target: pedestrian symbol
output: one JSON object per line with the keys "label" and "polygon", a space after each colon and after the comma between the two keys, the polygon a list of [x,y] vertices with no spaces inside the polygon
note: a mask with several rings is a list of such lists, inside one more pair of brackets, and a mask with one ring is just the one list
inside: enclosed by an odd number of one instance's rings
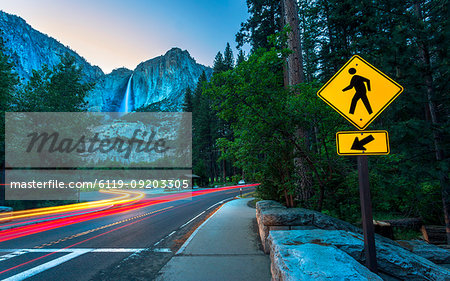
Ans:
{"label": "pedestrian symbol", "polygon": [[401,86],[386,75],[371,65],[360,57],[355,55],[319,90],[318,96],[337,111],[350,122],[360,130],[364,130],[403,90]]}
{"label": "pedestrian symbol", "polygon": [[355,89],[355,93],[351,103],[350,110],[349,114],[354,114],[356,106],[357,103],[359,99],[361,99],[365,106],[369,114],[372,114],[372,110],[366,93],[366,87],[364,83],[368,84],[367,85],[367,90],[370,91],[370,80],[366,78],[362,77],[358,75],[354,75],[356,73],[356,69],[354,68],[350,68],[349,73],[354,76],[352,78],[350,82],[350,85],[343,89],[342,91],[344,92],[349,90],[353,88]]}

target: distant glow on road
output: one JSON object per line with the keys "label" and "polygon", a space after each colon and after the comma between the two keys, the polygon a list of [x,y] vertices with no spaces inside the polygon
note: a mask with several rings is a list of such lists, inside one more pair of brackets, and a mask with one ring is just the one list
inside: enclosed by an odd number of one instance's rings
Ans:
{"label": "distant glow on road", "polygon": [[[204,190],[200,190],[188,192],[166,195],[154,198],[142,199],[144,197],[144,193],[135,191],[121,190],[120,192],[138,193],[139,200],[134,197],[131,201],[130,198],[120,200],[120,204],[116,201],[113,208],[98,211],[86,214],[83,214],[57,219],[50,221],[37,223],[6,230],[0,232],[0,242],[2,242],[54,229],[61,227],[78,223],[102,217],[108,216],[154,205],[179,200],[187,199],[191,197],[203,195],[216,192],[237,189],[245,187],[251,187],[259,185],[257,184],[233,186]],[[79,204],[71,204],[73,205],[61,206],[61,210],[66,210],[65,207]],[[117,190],[113,192],[119,192]]]}

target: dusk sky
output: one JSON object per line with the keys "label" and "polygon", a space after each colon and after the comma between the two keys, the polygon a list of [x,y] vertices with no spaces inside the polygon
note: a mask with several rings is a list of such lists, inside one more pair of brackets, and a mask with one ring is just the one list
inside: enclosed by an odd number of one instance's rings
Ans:
{"label": "dusk sky", "polygon": [[247,19],[247,9],[245,0],[195,0],[191,1],[181,0],[164,1],[160,0],[130,0],[126,1],[116,0],[38,0],[0,0],[0,9],[6,12],[20,16],[24,19],[34,28],[54,38],[71,48],[84,57],[92,64],[100,66],[105,73],[109,73],[113,69],[123,66],[132,69],[141,62],[163,54],[172,47],[179,47],[186,50],[201,64],[211,66],[216,53],[224,50],[226,42],[230,42],[236,56],[235,41],[235,35],[238,31],[241,23]]}

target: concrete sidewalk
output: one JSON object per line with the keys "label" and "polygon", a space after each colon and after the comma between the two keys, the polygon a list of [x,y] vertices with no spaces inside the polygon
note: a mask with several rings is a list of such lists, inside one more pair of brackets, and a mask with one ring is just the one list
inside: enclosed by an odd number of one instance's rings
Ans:
{"label": "concrete sidewalk", "polygon": [[186,281],[193,280],[197,281],[208,280],[249,280],[262,281],[271,279],[269,256],[265,255],[260,248],[258,237],[253,225],[255,220],[256,210],[247,206],[247,202],[252,199],[238,199],[227,203],[223,206],[193,233],[179,251],[160,271],[157,280],[181,280]]}

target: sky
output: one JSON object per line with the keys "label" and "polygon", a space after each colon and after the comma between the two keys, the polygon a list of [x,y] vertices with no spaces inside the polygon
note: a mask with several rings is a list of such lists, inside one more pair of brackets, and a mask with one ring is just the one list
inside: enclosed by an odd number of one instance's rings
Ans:
{"label": "sky", "polygon": [[97,65],[107,74],[116,68],[123,67],[133,69],[141,62],[163,54],[173,47],[178,47],[189,52],[198,63],[211,66],[218,51],[223,51],[228,41],[237,55],[235,35],[240,29],[240,23],[245,21],[248,17],[246,0],[63,0],[0,0],[0,9],[6,12],[20,16],[35,29],[52,37],[74,50],[92,64]]}

